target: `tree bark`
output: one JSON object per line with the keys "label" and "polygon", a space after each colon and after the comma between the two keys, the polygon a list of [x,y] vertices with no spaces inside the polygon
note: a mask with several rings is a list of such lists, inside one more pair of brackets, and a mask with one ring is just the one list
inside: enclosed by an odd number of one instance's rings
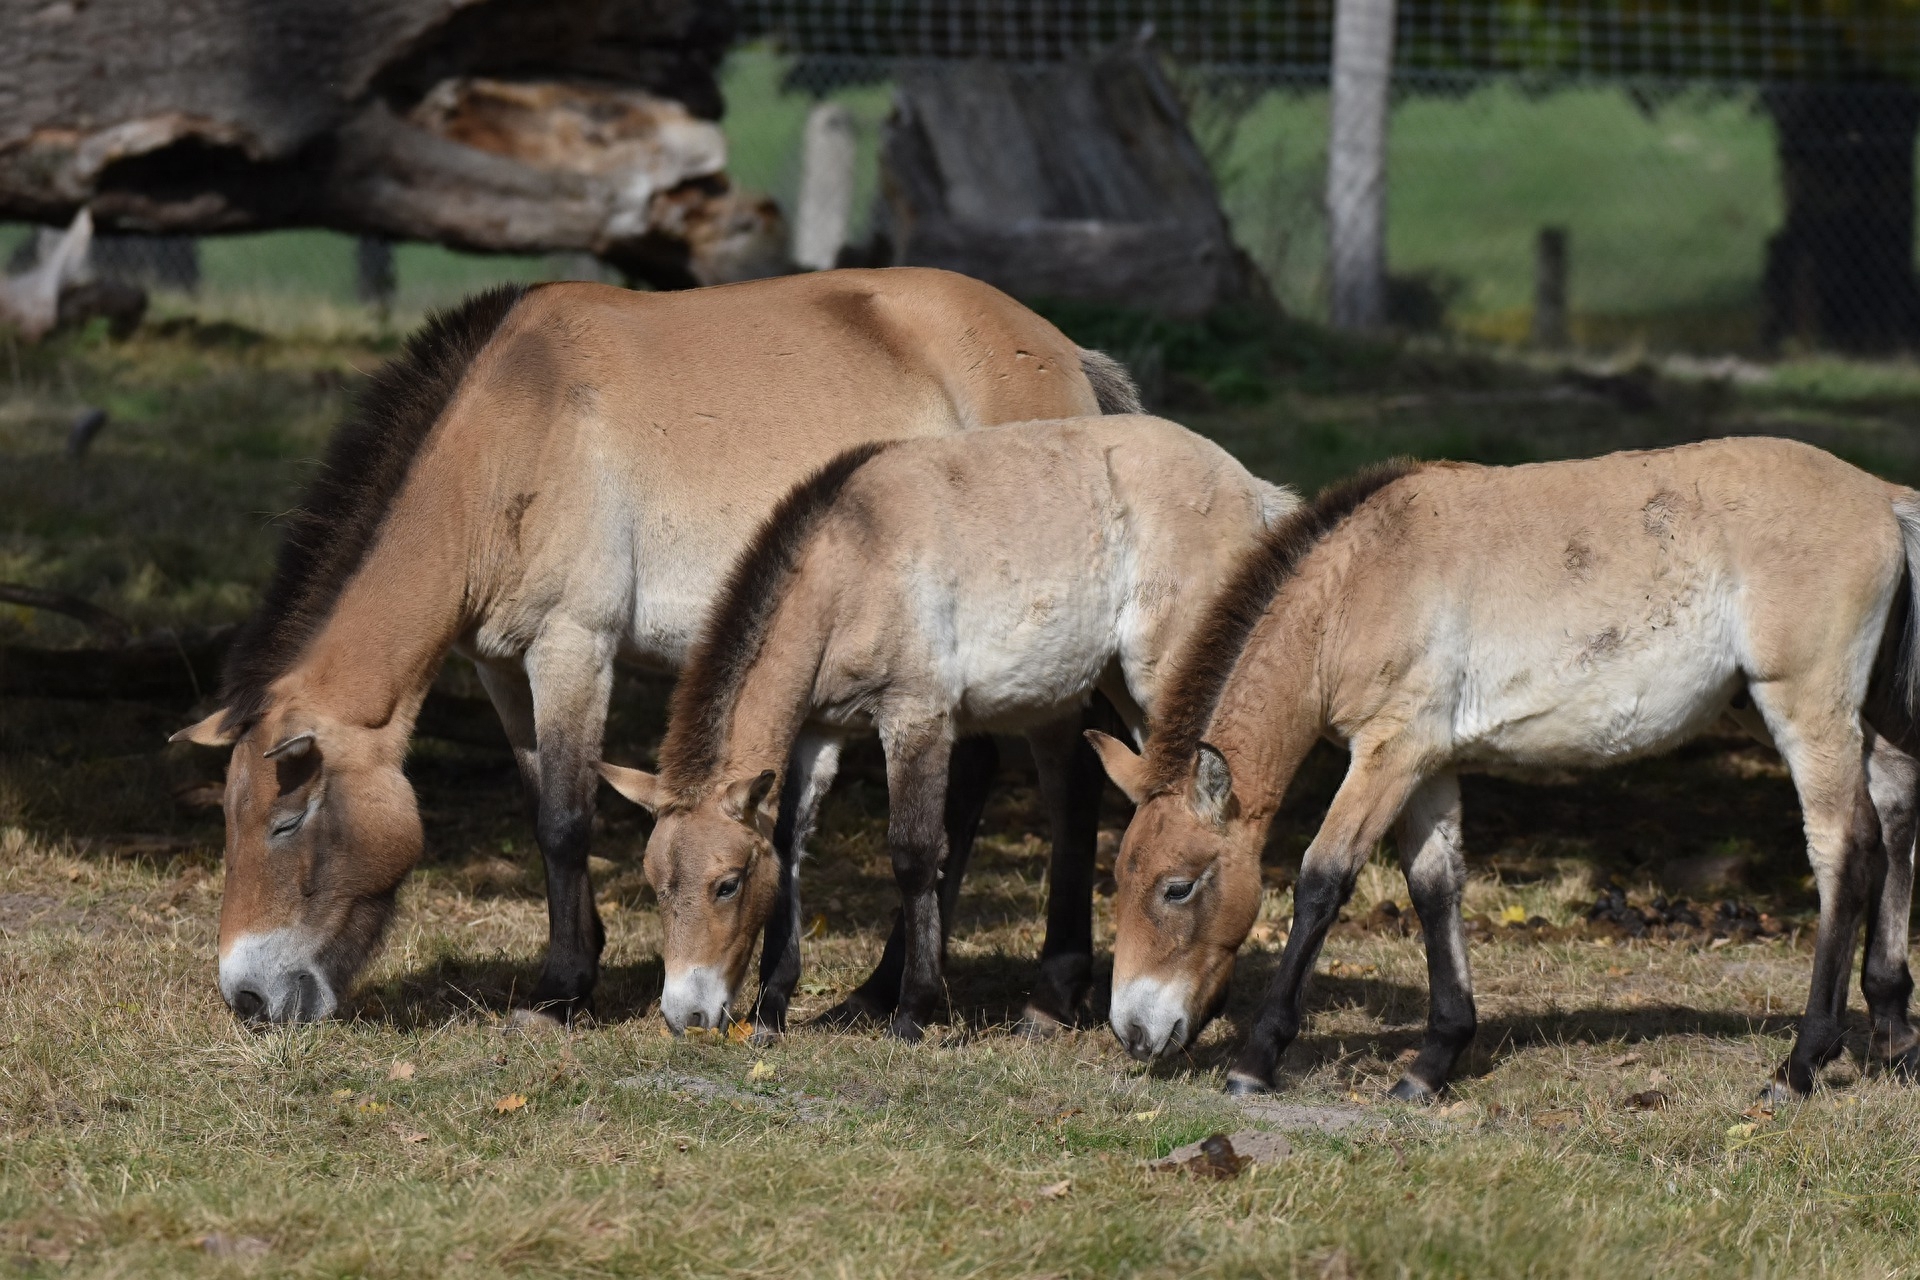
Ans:
{"label": "tree bark", "polygon": [[714,70],[732,34],[728,9],[692,0],[173,0],[0,0],[0,205],[0,217],[63,223],[85,206],[103,230],[200,234],[302,225],[493,251],[587,250],[663,288],[719,281],[784,269],[784,227],[770,202],[737,194],[727,183]]}
{"label": "tree bark", "polygon": [[1868,354],[1920,345],[1920,289],[1914,269],[1916,132],[1920,130],[1920,93],[1903,85],[1808,84],[1770,88],[1762,99],[1775,124],[1786,222],[1767,244],[1762,337],[1771,346],[1788,340]]}
{"label": "tree bark", "polygon": [[1385,237],[1387,176],[1386,145],[1394,45],[1394,0],[1338,0],[1335,12],[1326,199],[1329,243],[1330,320],[1339,329],[1374,329],[1386,324],[1387,306]]}
{"label": "tree bark", "polygon": [[1180,316],[1198,315],[1225,302],[1271,300],[1254,266],[1234,244],[1207,163],[1188,129],[1182,108],[1150,52],[1125,48],[1092,63],[1029,67],[983,62],[920,65],[903,68],[881,154],[883,261],[950,268],[984,279],[1020,297],[1102,301]]}

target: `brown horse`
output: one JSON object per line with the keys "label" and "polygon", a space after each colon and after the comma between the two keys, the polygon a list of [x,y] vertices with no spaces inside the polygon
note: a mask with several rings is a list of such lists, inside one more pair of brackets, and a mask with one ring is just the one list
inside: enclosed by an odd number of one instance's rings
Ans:
{"label": "brown horse", "polygon": [[659,816],[645,862],[662,910],[667,978],[661,1008],[672,1029],[723,1024],[781,885],[772,843],[782,774],[798,773],[796,831],[805,833],[834,772],[842,739],[875,732],[887,758],[890,851],[903,902],[904,940],[890,990],[872,981],[829,1019],[890,1014],[893,1035],[917,1040],[942,988],[942,950],[983,793],[957,798],[950,764],[969,733],[1028,733],[1053,818],[1052,873],[1041,979],[1026,1014],[1036,1030],[1070,1020],[1092,980],[1092,828],[1075,833],[1059,801],[1078,741],[1079,710],[1097,689],[1138,729],[1150,716],[1164,679],[1163,657],[1178,650],[1212,591],[1269,526],[1297,505],[1292,494],[1255,478],[1215,444],[1160,418],[1121,416],[1013,425],[848,452],[794,491],[767,522],[737,566],[673,700],[660,776],[607,765],[601,770],[620,791]]}
{"label": "brown horse", "polygon": [[175,737],[232,748],[226,791],[226,881],[220,932],[220,990],[239,1015],[277,1020],[325,1017],[376,946],[424,837],[402,758],[425,691],[450,648],[472,656],[505,727],[533,804],[547,882],[551,946],[532,1001],[565,1012],[585,1002],[595,983],[604,936],[587,877],[587,850],[600,745],[616,656],[668,671],[682,664],[724,575],[758,523],[793,483],[848,446],[877,438],[941,435],[996,422],[1137,407],[1122,371],[991,287],[946,272],[898,269],[824,273],[672,294],[644,294],[584,283],[496,289],[433,321],[374,380],[355,417],[336,434],[317,482],[295,514],[262,607],[235,643],[218,711]]}
{"label": "brown horse", "polygon": [[1423,1099],[1439,1091],[1476,1026],[1459,903],[1463,881],[1458,771],[1601,765],[1667,750],[1729,715],[1777,745],[1793,775],[1821,900],[1811,993],[1794,1049],[1771,1087],[1800,1096],[1839,1049],[1856,928],[1866,915],[1864,983],[1876,1058],[1910,1074],[1920,1063],[1920,1043],[1909,1024],[1907,943],[1915,829],[1915,566],[1920,557],[1920,498],[1800,443],[1755,438],[1507,469],[1445,465],[1388,467],[1321,496],[1251,557],[1185,659],[1144,760],[1109,738],[1095,742],[1112,777],[1140,803],[1117,862],[1115,973],[1110,1025],[1136,1057],[1185,1047],[1222,1003],[1234,958],[1259,909],[1261,840],[1301,759],[1323,734],[1349,746],[1350,769],[1301,865],[1292,927],[1266,1002],[1228,1079],[1234,1092],[1270,1089],[1279,1057],[1301,1028],[1303,988],[1327,931],[1376,842],[1393,829],[1426,941],[1432,998],[1426,1042],[1393,1093]]}

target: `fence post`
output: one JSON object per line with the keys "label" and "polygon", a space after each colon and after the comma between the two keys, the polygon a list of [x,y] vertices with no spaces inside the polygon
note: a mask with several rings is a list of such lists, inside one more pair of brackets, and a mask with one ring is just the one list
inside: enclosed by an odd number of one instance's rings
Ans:
{"label": "fence post", "polygon": [[832,268],[846,239],[851,214],[856,153],[856,126],[850,112],[840,104],[824,101],[810,110],[804,130],[800,186],[791,251],[794,262],[802,267],[816,270]]}
{"label": "fence post", "polygon": [[1377,328],[1386,322],[1385,211],[1386,188],[1386,136],[1394,42],[1394,0],[1337,0],[1334,32],[1326,198],[1328,219],[1331,322],[1340,329]]}

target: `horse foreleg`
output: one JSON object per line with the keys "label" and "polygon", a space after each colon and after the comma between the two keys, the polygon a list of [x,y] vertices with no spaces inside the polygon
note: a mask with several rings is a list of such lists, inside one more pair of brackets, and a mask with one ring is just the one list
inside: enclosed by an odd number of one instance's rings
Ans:
{"label": "horse foreleg", "polygon": [[1460,791],[1457,776],[1449,772],[1429,779],[1412,795],[1401,815],[1398,833],[1399,852],[1414,908],[1421,922],[1429,971],[1430,1005],[1427,1031],[1417,1058],[1390,1091],[1393,1097],[1407,1101],[1428,1101],[1442,1091],[1459,1057],[1475,1034],[1476,1018],[1461,910],[1465,873],[1461,833]]}
{"label": "horse foreleg", "polygon": [[1092,886],[1100,795],[1105,779],[1098,758],[1082,732],[1083,716],[1077,715],[1028,733],[1043,801],[1047,807],[1051,839],[1046,932],[1041,955],[1039,980],[1025,1008],[1022,1023],[1027,1032],[1044,1034],[1075,1022],[1093,980]]}
{"label": "horse foreleg", "polygon": [[[998,767],[998,752],[990,736],[980,735],[959,740],[951,752],[945,810],[949,863],[940,876],[940,899],[943,939],[950,933],[953,913],[992,781]],[[892,1013],[899,1003],[906,953],[906,935],[903,914],[897,912],[880,960],[867,979],[843,1001],[819,1019],[825,1025],[846,1026],[864,1018],[880,1018]]]}
{"label": "horse foreleg", "polygon": [[605,937],[592,892],[587,863],[598,778],[595,767],[600,755],[612,679],[613,644],[606,638],[583,628],[565,627],[545,632],[525,656],[536,736],[538,810],[535,832],[544,860],[549,921],[549,952],[531,997],[533,1005],[566,1017],[589,1008]]}
{"label": "horse foreleg", "polygon": [[898,1002],[889,1034],[909,1042],[919,1041],[943,990],[943,940],[940,882],[948,851],[945,820],[948,774],[953,745],[948,724],[939,719],[903,725],[881,734],[887,758],[889,794],[888,846],[896,883],[901,894],[904,955]]}
{"label": "horse foreleg", "polygon": [[1418,779],[1388,762],[1392,752],[1371,750],[1356,741],[1352,748],[1352,764],[1318,832],[1305,854],[1295,890],[1294,915],[1286,946],[1253,1028],[1228,1077],[1227,1092],[1241,1094],[1269,1091],[1281,1055],[1298,1035],[1303,1022],[1305,987],[1328,931],[1348,897],[1375,844],[1387,834]]}
{"label": "horse foreleg", "polygon": [[837,770],[840,743],[833,739],[802,734],[791,754],[773,839],[780,866],[780,887],[766,926],[761,956],[760,989],[752,1019],[756,1038],[784,1035],[788,1011],[800,972],[801,910],[797,875],[822,802]]}
{"label": "horse foreleg", "polygon": [[1880,827],[1880,850],[1870,882],[1866,919],[1867,927],[1862,984],[1872,1026],[1868,1058],[1911,1080],[1920,1074],[1920,1041],[1909,1021],[1909,1003],[1913,987],[1908,958],[1916,828],[1920,823],[1920,761],[1879,737],[1868,759],[1868,785]]}

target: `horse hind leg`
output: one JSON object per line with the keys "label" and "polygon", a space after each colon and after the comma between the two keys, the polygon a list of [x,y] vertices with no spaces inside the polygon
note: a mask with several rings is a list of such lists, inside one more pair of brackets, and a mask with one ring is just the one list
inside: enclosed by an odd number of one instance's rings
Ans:
{"label": "horse hind leg", "polygon": [[1920,1039],[1909,1022],[1909,1004],[1913,986],[1908,957],[1916,827],[1920,825],[1920,761],[1879,737],[1867,761],[1869,790],[1879,822],[1881,841],[1870,882],[1862,985],[1871,1024],[1869,1060],[1910,1081],[1920,1076]]}
{"label": "horse hind leg", "polygon": [[1876,865],[1882,860],[1880,823],[1868,788],[1865,742],[1857,714],[1825,712],[1839,700],[1810,690],[1804,698],[1774,685],[1753,687],[1754,696],[1789,767],[1800,801],[1806,838],[1820,899],[1810,994],[1793,1049],[1768,1088],[1773,1097],[1801,1097],[1811,1092],[1820,1070],[1843,1051],[1844,1021],[1854,942],[1868,902]]}
{"label": "horse hind leg", "polygon": [[1465,870],[1461,831],[1461,802],[1457,776],[1449,773],[1432,777],[1416,791],[1401,814],[1398,833],[1399,851],[1413,904],[1422,925],[1429,972],[1430,1002],[1427,1030],[1416,1059],[1389,1093],[1402,1101],[1431,1101],[1444,1089],[1457,1061],[1475,1035],[1476,1017],[1461,909]]}

